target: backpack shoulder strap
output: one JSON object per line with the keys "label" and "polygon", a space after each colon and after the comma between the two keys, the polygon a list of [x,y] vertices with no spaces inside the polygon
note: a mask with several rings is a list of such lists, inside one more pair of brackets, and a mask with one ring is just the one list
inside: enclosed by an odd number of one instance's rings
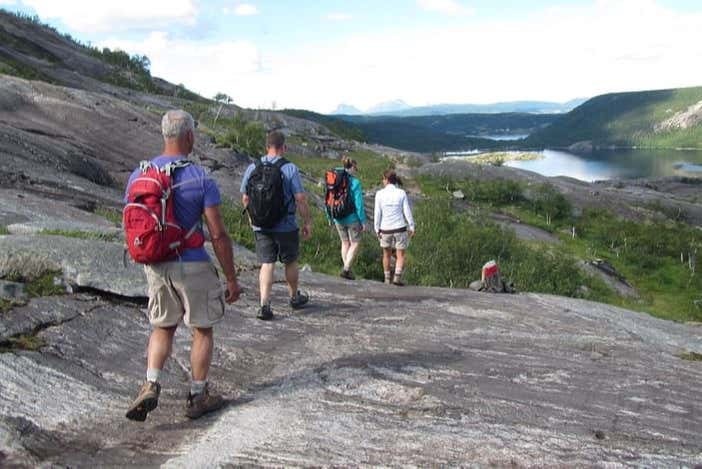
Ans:
{"label": "backpack shoulder strap", "polygon": [[184,168],[188,166],[192,165],[192,162],[184,159],[180,160],[174,162],[168,163],[161,168],[161,171],[165,173],[169,177],[173,174],[176,169]]}
{"label": "backpack shoulder strap", "polygon": [[275,166],[279,169],[286,165],[290,163],[290,161],[282,157],[279,160],[274,163],[274,167]]}
{"label": "backpack shoulder strap", "polygon": [[156,167],[151,161],[147,160],[141,160],[139,164],[139,170],[143,173],[147,171],[150,167],[152,167],[156,168]]}

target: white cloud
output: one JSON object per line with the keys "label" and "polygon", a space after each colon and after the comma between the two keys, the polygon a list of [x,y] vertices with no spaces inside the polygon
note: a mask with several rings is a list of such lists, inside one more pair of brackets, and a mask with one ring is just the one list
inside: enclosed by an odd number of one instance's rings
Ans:
{"label": "white cloud", "polygon": [[329,14],[324,17],[328,20],[335,21],[345,21],[350,20],[352,19],[352,15],[344,13],[334,12]]}
{"label": "white cloud", "polygon": [[455,0],[417,0],[417,3],[420,8],[426,11],[450,14],[465,14],[472,13],[472,11]]}
{"label": "white cloud", "polygon": [[34,9],[42,19],[59,19],[70,28],[82,32],[106,32],[147,28],[151,29],[164,27],[172,23],[193,24],[197,15],[195,0],[122,0],[118,2],[108,1],[80,0],[23,0],[23,4]]}
{"label": "white cloud", "polygon": [[[302,107],[328,112],[342,101],[363,109],[386,100],[399,98],[416,105],[445,102],[489,102],[528,99],[564,100],[616,91],[652,89],[702,85],[702,42],[698,40],[702,25],[702,13],[675,12],[652,0],[600,0],[583,6],[570,6],[536,11],[519,19],[479,21],[474,17],[467,19],[460,27],[386,32],[358,36],[333,44],[310,46],[276,65],[285,72],[286,81],[272,87],[281,106]],[[278,69],[273,69],[273,76],[279,76]]]}
{"label": "white cloud", "polygon": [[259,11],[255,5],[249,4],[239,4],[234,7],[233,11],[235,15],[240,16],[249,16],[258,15]]}
{"label": "white cloud", "polygon": [[565,100],[611,92],[702,85],[702,42],[698,39],[702,26],[702,13],[675,12],[652,0],[598,0],[589,4],[538,10],[519,19],[483,21],[467,16],[460,27],[385,31],[308,44],[292,43],[261,51],[253,43],[240,41],[211,44],[173,39],[164,33],[154,34],[144,41],[126,44],[116,41],[100,44],[150,56],[153,74],[210,96],[220,91],[231,95],[237,104],[250,107],[270,106],[275,100],[279,107],[294,107],[329,112],[342,102],[365,108],[397,97],[415,105],[446,102],[480,103],[526,99]]}
{"label": "white cloud", "polygon": [[0,0],[0,5],[7,5],[9,6],[16,5],[17,2],[14,0]]}
{"label": "white cloud", "polygon": [[224,92],[231,95],[237,103],[245,101],[246,97],[257,87],[257,77],[262,71],[262,62],[258,49],[252,43],[244,41],[233,41],[213,43],[204,43],[175,39],[164,32],[153,32],[144,41],[107,40],[100,43],[99,47],[119,48],[133,54],[145,54],[150,58],[152,74],[175,83],[183,83],[187,87],[200,93],[207,97],[211,97],[218,92]]}

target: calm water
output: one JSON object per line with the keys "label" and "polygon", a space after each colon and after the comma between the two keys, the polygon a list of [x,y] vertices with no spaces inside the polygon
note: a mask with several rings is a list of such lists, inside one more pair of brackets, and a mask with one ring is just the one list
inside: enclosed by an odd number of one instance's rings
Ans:
{"label": "calm water", "polygon": [[654,177],[680,175],[702,177],[702,151],[650,150],[600,150],[587,154],[576,154],[563,151],[544,150],[542,159],[529,161],[507,161],[504,165],[512,167],[528,170],[547,176],[567,176],[586,181],[603,180],[617,178],[625,178]]}

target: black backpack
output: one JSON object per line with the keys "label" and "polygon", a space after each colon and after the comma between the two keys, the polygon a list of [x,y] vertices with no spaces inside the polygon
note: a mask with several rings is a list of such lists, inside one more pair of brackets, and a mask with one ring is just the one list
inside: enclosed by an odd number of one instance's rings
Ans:
{"label": "black backpack", "polygon": [[346,170],[338,168],[326,171],[325,176],[326,189],[325,200],[325,208],[330,218],[337,219],[341,219],[353,213],[355,208],[351,194],[351,182]]}
{"label": "black backpack", "polygon": [[272,228],[281,221],[284,216],[288,214],[288,203],[285,199],[283,184],[283,174],[281,168],[290,162],[281,157],[276,163],[256,161],[255,166],[247,182],[246,193],[249,198],[247,209],[252,225],[262,228]]}

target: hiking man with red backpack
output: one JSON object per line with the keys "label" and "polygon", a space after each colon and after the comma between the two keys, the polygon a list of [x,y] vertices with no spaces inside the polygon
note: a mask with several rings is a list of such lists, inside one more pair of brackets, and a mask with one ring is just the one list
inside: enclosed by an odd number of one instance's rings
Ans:
{"label": "hiking man with red backpack", "polygon": [[[131,174],[127,186],[123,219],[129,253],[136,262],[143,263],[149,287],[149,319],[153,329],[148,343],[146,380],[126,414],[128,419],[144,422],[148,413],[157,407],[161,388],[159,381],[164,364],[171,352],[175,331],[181,319],[192,329],[191,365],[192,378],[185,411],[186,417],[195,418],[221,407],[225,401],[221,396],[210,394],[207,379],[213,351],[213,325],[223,318],[225,301],[231,304],[239,298],[240,292],[234,264],[232,246],[219,211],[221,200],[217,185],[202,168],[186,160],[194,145],[194,122],[191,115],[181,110],[167,111],[162,120],[163,154],[143,164]],[[213,247],[226,279],[226,294],[222,288],[217,271],[204,248],[204,236],[201,225],[203,214],[208,227]]]}
{"label": "hiking man with red backpack", "polygon": [[342,160],[342,167],[330,170],[325,174],[326,184],[325,206],[327,218],[333,220],[341,241],[341,254],[343,265],[340,277],[354,281],[355,277],[351,270],[352,265],[359,248],[362,234],[365,230],[366,217],[361,182],[355,175],[357,171],[357,161],[345,156]]}
{"label": "hiking man with red backpack", "polygon": [[303,219],[302,236],[307,241],[311,235],[311,216],[306,196],[297,166],[283,158],[286,148],[284,135],[277,130],[268,134],[266,141],[267,154],[248,166],[242,178],[241,189],[243,206],[248,213],[255,236],[257,257],[261,265],[259,276],[260,290],[260,307],[257,318],[263,320],[272,320],[273,316],[270,300],[274,276],[275,264],[278,260],[285,265],[285,274],[290,296],[289,304],[293,309],[302,308],[309,300],[309,296],[298,289],[299,275],[298,265],[299,249],[299,231],[295,215],[298,210]]}

